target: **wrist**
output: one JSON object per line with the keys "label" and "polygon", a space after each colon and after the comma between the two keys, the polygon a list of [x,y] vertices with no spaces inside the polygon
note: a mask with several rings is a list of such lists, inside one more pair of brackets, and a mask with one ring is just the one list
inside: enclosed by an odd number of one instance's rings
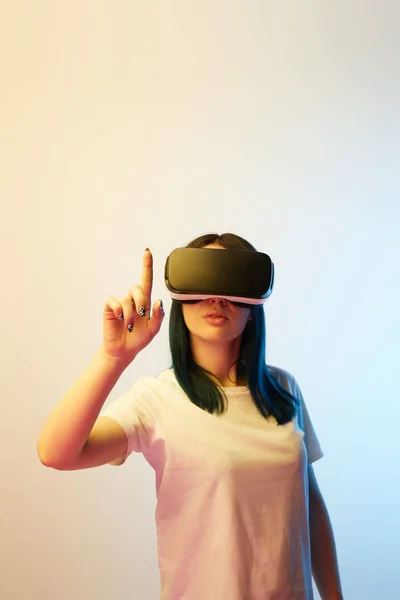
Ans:
{"label": "wrist", "polygon": [[118,357],[111,355],[107,352],[103,346],[101,346],[98,351],[96,355],[96,359],[101,363],[101,367],[106,370],[113,374],[120,375],[122,374],[132,361],[134,359],[127,360],[126,358]]}

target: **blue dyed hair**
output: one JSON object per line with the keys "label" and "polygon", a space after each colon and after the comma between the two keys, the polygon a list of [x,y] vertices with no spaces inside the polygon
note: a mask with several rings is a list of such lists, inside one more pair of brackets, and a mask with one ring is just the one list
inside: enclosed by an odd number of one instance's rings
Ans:
{"label": "blue dyed hair", "polygon": [[[266,363],[266,333],[265,314],[262,306],[250,306],[252,317],[243,331],[238,358],[233,364],[237,363],[237,380],[245,379],[254,402],[261,415],[266,418],[272,415],[280,425],[290,422],[295,415],[299,400],[282,387],[274,377],[271,370]],[[190,333],[185,323],[180,302],[172,300],[169,324],[169,339],[173,370],[180,386],[192,402],[200,408],[210,413],[222,414],[226,409],[226,396],[222,388],[212,381],[206,370],[195,363],[191,352]],[[257,251],[250,243],[238,235],[227,233],[221,235],[213,233],[201,236],[190,242],[186,247],[193,248],[200,248],[216,242],[227,249],[235,249]]]}

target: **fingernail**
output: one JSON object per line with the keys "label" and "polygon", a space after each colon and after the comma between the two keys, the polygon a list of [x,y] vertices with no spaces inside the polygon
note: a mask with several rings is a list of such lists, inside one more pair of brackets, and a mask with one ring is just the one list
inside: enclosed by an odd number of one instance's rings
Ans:
{"label": "fingernail", "polygon": [[138,313],[142,318],[144,317],[146,313],[145,308],[144,306],[141,306],[138,312]]}
{"label": "fingernail", "polygon": [[165,314],[164,308],[163,307],[163,303],[161,299],[160,301],[160,308],[162,313]]}
{"label": "fingernail", "polygon": [[124,318],[123,314],[121,314],[123,313],[119,314],[118,319],[122,321]]}
{"label": "fingernail", "polygon": [[127,328],[129,332],[132,332],[133,330],[133,325],[131,324],[129,324]]}
{"label": "fingernail", "polygon": [[146,251],[150,251],[149,247],[148,249],[147,247],[145,250],[146,253]]}

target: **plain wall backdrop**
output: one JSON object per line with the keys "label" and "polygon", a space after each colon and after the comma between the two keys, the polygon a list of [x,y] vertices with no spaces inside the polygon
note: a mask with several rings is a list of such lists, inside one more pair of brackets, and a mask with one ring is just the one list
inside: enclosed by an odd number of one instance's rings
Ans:
{"label": "plain wall backdrop", "polygon": [[101,343],[103,307],[108,295],[121,296],[140,279],[143,250],[149,246],[154,256],[153,302],[162,297],[167,313],[161,332],[122,376],[107,402],[125,392],[140,375],[153,375],[170,366],[168,339],[169,298],[162,277],[167,253],[203,233],[233,231],[273,257],[276,269],[276,289],[267,303],[267,362],[290,370],[298,380],[326,456],[314,466],[334,526],[345,600],[399,599],[398,568],[400,529],[399,373],[400,99],[400,3],[382,0],[228,1],[221,0],[145,2],[17,0],[2,5],[0,44],[1,76],[0,146],[1,248],[1,387],[0,596],[2,600],[157,600],[159,589],[154,511],[156,506],[154,473],[141,455],[132,455],[124,466],[63,473],[41,466],[36,453],[37,437],[51,410],[89,363]]}

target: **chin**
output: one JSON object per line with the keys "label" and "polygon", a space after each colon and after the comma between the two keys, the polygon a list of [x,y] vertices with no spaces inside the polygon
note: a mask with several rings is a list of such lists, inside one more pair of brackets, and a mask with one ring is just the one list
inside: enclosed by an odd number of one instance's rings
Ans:
{"label": "chin", "polygon": [[236,332],[231,330],[227,327],[222,328],[214,327],[216,328],[206,327],[198,328],[194,328],[191,332],[191,334],[204,340],[211,341],[221,341],[232,342],[241,336],[241,332]]}

